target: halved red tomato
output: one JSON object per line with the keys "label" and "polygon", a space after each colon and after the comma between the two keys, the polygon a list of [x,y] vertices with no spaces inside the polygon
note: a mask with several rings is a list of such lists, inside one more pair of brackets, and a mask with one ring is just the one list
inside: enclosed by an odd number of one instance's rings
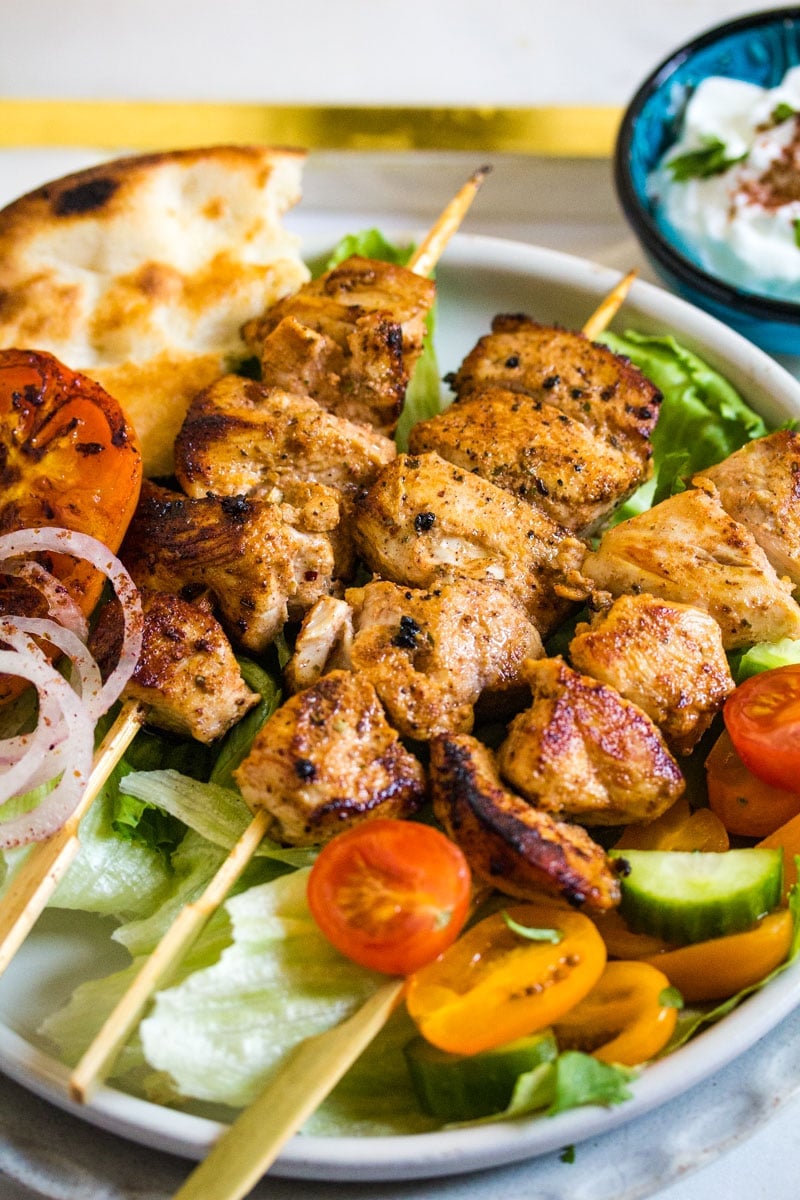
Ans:
{"label": "halved red tomato", "polygon": [[[31,350],[0,350],[0,534],[40,526],[59,526],[92,535],[112,551],[117,551],[138,500],[142,474],[142,462],[136,435],[118,403],[98,384],[82,374],[70,370],[50,354]],[[56,556],[49,564],[86,615],[93,609],[102,588],[102,577],[89,565],[66,556]]]}
{"label": "halved red tomato", "polygon": [[406,975],[435,958],[456,939],[468,915],[471,892],[470,872],[462,851],[436,828],[411,821],[378,818],[366,821],[335,837],[322,849],[311,870],[308,885],[308,904],[321,931],[343,954],[366,967],[389,974]]}

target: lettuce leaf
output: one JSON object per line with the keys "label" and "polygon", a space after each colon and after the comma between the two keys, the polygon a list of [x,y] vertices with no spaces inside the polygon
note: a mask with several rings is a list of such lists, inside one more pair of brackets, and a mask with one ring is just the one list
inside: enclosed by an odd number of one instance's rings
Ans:
{"label": "lettuce leaf", "polygon": [[256,735],[270,715],[275,711],[282,701],[280,682],[271,674],[250,659],[239,658],[238,662],[242,677],[251,690],[260,694],[260,701],[244,718],[231,728],[220,744],[218,754],[209,778],[210,782],[228,788],[236,788],[233,773],[249,752]]}
{"label": "lettuce leaf", "polygon": [[600,339],[615,352],[627,356],[655,385],[663,395],[660,414],[652,439],[654,450],[654,475],[614,515],[615,524],[684,489],[684,481],[696,472],[721,460],[750,440],[768,433],[764,420],[750,408],[728,381],[671,336],[656,336],[627,331],[624,335],[607,332]]}
{"label": "lettuce leaf", "polygon": [[758,644],[744,651],[729,655],[729,660],[734,680],[738,685],[751,676],[764,671],[792,664],[800,663],[800,640],[784,638],[775,642]]}

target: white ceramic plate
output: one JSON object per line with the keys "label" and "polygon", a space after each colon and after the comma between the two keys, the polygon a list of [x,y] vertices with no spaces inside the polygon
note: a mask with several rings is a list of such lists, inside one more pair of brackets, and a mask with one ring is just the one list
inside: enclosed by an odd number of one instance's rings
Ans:
{"label": "white ceramic plate", "polygon": [[[633,1086],[634,1099],[612,1109],[586,1108],[548,1119],[527,1119],[408,1137],[295,1138],[281,1156],[273,1172],[294,1178],[361,1181],[442,1176],[508,1163],[547,1153],[626,1123],[689,1089],[747,1050],[800,1002],[800,964],[785,973],[716,1026],[667,1059],[648,1069]],[[102,1089],[91,1107],[82,1110],[68,1101],[65,1070],[37,1045],[36,1028],[44,1014],[62,1005],[78,981],[113,970],[120,961],[100,922],[78,914],[47,912],[0,983],[0,1068],[24,1086],[92,1123],[145,1145],[193,1158],[202,1157],[220,1130],[218,1122],[186,1112],[164,1109],[109,1088]],[[452,242],[438,271],[440,306],[437,345],[441,373],[455,368],[498,312],[526,312],[540,320],[578,328],[619,277],[615,272],[563,254],[495,239],[460,236]],[[771,359],[712,319],[652,285],[636,283],[618,325],[650,332],[671,332],[725,374],[755,408],[774,424],[800,414],[800,385]],[[324,248],[310,244],[309,255]]]}

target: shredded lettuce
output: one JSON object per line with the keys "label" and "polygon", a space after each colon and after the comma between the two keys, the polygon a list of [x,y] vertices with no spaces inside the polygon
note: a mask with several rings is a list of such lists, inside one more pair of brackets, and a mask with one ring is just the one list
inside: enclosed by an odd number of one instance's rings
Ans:
{"label": "shredded lettuce", "polygon": [[654,475],[615,513],[615,522],[627,519],[684,488],[686,480],[698,471],[720,461],[752,439],[768,433],[764,420],[750,408],[730,383],[671,336],[656,336],[627,331],[622,335],[606,332],[600,339],[617,353],[627,356],[662,392],[663,402],[652,440],[654,451]]}

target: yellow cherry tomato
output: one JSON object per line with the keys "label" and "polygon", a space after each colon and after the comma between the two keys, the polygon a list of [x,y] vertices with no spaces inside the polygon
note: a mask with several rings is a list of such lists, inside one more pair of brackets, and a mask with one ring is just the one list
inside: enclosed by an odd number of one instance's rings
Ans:
{"label": "yellow cherry tomato", "polygon": [[725,999],[762,980],[786,959],[791,944],[793,924],[789,909],[780,909],[764,917],[751,930],[672,949],[643,959],[662,971],[688,1002],[692,1003]]}
{"label": "yellow cherry tomato", "polygon": [[[479,922],[433,962],[409,976],[406,994],[407,1009],[422,1035],[435,1046],[454,1053],[472,1054],[495,1047],[549,1026],[583,998],[599,980],[606,962],[605,945],[591,919],[563,906],[538,904],[517,905],[496,913]],[[514,930],[514,924],[532,934],[551,934],[554,940],[539,940]]]}
{"label": "yellow cherry tomato", "polygon": [[614,847],[620,849],[635,849],[689,851],[693,850],[723,852],[729,848],[728,830],[718,815],[709,809],[702,808],[692,811],[686,798],[682,797],[659,817],[648,824],[638,823],[627,826]]}
{"label": "yellow cherry tomato", "polygon": [[599,981],[586,997],[554,1023],[554,1032],[560,1048],[581,1050],[604,1062],[633,1066],[647,1062],[658,1054],[669,1041],[677,1022],[677,1008],[667,1001],[666,991],[671,983],[664,973],[648,963],[633,961],[608,962]]}

